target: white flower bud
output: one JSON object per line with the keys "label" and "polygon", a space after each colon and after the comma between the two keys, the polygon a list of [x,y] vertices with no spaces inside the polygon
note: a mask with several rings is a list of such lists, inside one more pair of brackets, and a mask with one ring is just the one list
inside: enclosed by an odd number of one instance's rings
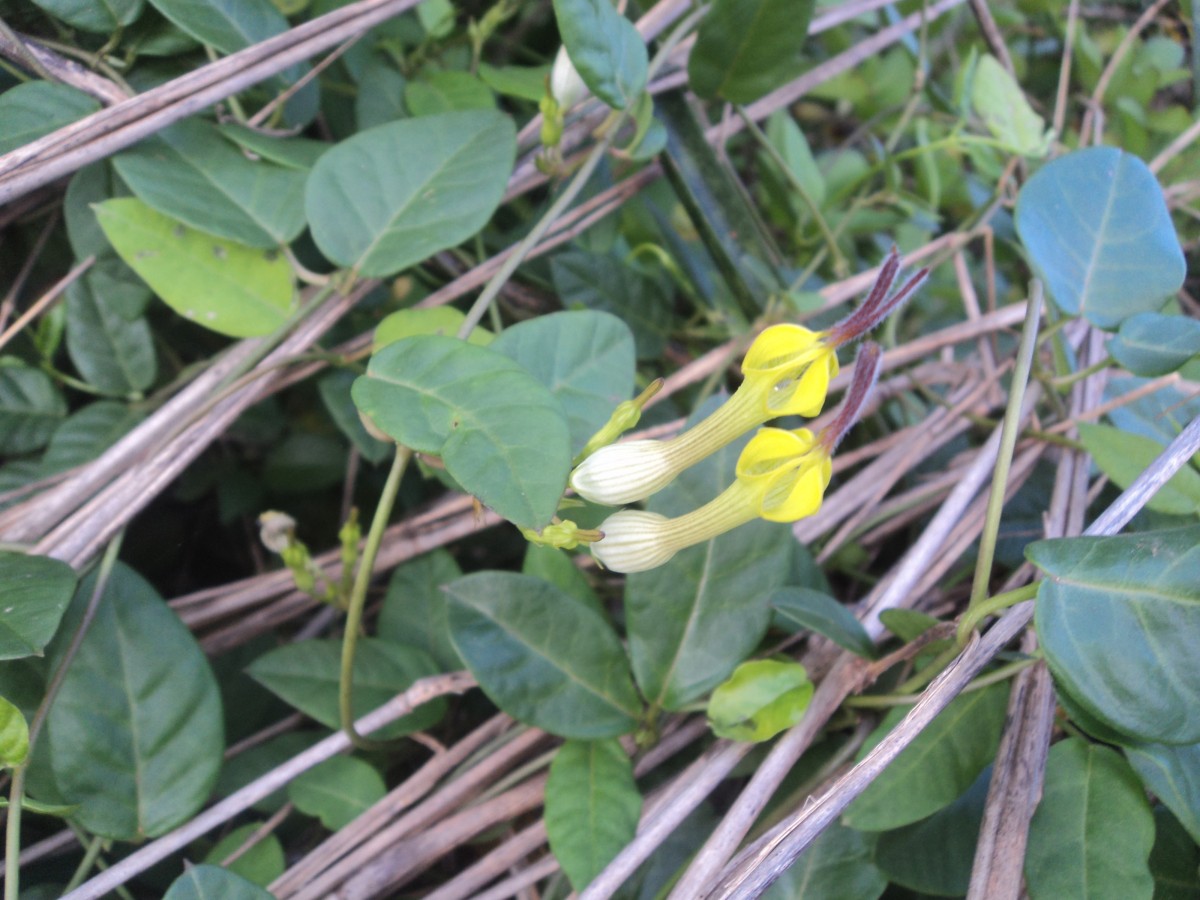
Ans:
{"label": "white flower bud", "polygon": [[550,79],[550,92],[560,109],[565,113],[587,94],[588,90],[567,53],[564,45],[559,50],[552,68]]}
{"label": "white flower bud", "polygon": [[678,548],[671,544],[664,529],[672,521],[659,514],[637,510],[622,510],[612,515],[602,523],[599,530],[605,534],[603,539],[591,545],[591,550],[596,559],[609,570],[620,573],[630,573],[648,570],[664,564],[674,556]]}
{"label": "white flower bud", "polygon": [[665,444],[656,440],[638,440],[603,447],[585,459],[572,473],[570,483],[573,489],[584,498],[600,504],[618,506],[644,499],[668,484],[677,474]]}

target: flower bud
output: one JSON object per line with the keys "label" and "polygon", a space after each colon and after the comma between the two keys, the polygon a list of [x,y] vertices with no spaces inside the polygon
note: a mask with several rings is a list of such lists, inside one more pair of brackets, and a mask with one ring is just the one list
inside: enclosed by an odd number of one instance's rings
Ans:
{"label": "flower bud", "polygon": [[557,54],[550,74],[550,93],[564,114],[587,94],[588,90],[568,54],[565,46],[561,46]]}

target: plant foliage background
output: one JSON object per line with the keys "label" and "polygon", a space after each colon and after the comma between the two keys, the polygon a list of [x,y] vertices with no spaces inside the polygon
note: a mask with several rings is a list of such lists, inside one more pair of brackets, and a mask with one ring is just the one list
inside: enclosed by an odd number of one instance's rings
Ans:
{"label": "plant foliage background", "polygon": [[[0,764],[5,768],[5,896],[358,897],[887,897],[1180,898],[1200,895],[1200,335],[1194,277],[1199,169],[1197,14],[1190,3],[735,0],[611,4],[606,0],[214,0],[0,1]],[[664,378],[632,428],[640,437],[667,437],[709,412],[742,381],[738,361],[761,328],[785,321],[825,329],[859,302],[892,245],[931,274],[912,301],[873,335],[886,349],[873,403],[837,456],[822,509],[792,525],[756,520],[628,577],[602,569],[577,540],[612,510],[564,494],[573,463],[618,406]],[[676,516],[705,504],[729,484],[743,439],[685,471],[645,506]],[[849,351],[828,407],[850,383]]]}

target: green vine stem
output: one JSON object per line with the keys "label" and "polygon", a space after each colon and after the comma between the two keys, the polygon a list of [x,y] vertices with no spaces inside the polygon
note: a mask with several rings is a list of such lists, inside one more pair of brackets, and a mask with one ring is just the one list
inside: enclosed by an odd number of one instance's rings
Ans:
{"label": "green vine stem", "polygon": [[25,761],[14,769],[11,785],[5,840],[5,857],[4,900],[19,900],[19,865],[21,816],[27,770],[35,748],[35,744],[53,703],[64,681],[68,670],[78,652],[95,616],[117,558],[125,533],[121,530],[109,543],[99,565],[97,579],[82,618],[60,662],[48,684],[46,692],[29,725],[28,752]]}
{"label": "green vine stem", "polygon": [[960,648],[965,646],[971,634],[983,620],[1021,602],[1035,598],[1041,582],[1039,581],[994,596],[970,607],[960,620],[957,631],[956,644]]}
{"label": "green vine stem", "polygon": [[355,728],[352,702],[353,684],[353,666],[368,588],[373,574],[374,565],[395,501],[403,475],[412,456],[412,449],[397,445],[395,456],[381,495],[363,548],[348,604],[343,640],[339,688],[339,715],[342,729],[354,746],[365,751],[389,748],[392,742],[368,739],[358,734]]}
{"label": "green vine stem", "polygon": [[985,518],[968,609],[968,614],[986,600],[1014,448],[1020,432],[1021,412],[1037,342],[1037,336],[1043,301],[1043,289],[1040,280],[1034,279],[1031,283],[1026,317],[1012,378],[1011,385]]}
{"label": "green vine stem", "polygon": [[[843,705],[847,707],[869,709],[885,709],[901,706],[911,706],[920,700],[922,695],[917,693],[891,693],[887,694],[852,696],[843,701]],[[1017,660],[997,668],[975,679],[963,689],[962,694],[977,691],[1008,679],[1037,662],[1038,658],[1030,657]]]}

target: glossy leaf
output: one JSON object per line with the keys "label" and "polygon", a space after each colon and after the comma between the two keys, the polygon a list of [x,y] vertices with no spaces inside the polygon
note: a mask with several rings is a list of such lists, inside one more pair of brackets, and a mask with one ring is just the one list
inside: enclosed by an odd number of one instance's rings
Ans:
{"label": "glossy leaf", "polygon": [[635,835],[643,801],[634,780],[631,761],[617,739],[599,741],[568,741],[559,748],[551,765],[545,792],[545,826],[550,847],[575,891],[582,891]]}
{"label": "glossy leaf", "polygon": [[1108,351],[1119,364],[1134,374],[1153,377],[1160,376],[1176,370],[1200,353],[1200,321],[1183,315],[1165,315],[1157,313],[1143,313],[1130,317],[1122,322],[1117,336],[1110,341]]}
{"label": "glossy leaf", "polygon": [[529,320],[506,329],[490,344],[490,348],[518,362],[558,398],[566,416],[571,435],[572,454],[578,453],[594,433],[605,425],[617,405],[629,398],[633,391],[635,359],[634,341],[629,329],[619,318],[602,312],[579,311],[556,313]]}
{"label": "glossy leaf", "polygon": [[[789,579],[794,541],[788,528],[757,519],[705,543],[683,550],[665,565],[626,577],[625,603],[630,654],[637,682],[648,702],[666,709],[678,709],[701,697],[724,680],[757,646],[770,623],[770,595]],[[682,515],[708,502],[732,481],[735,461],[748,435],[680,474],[673,483],[650,499],[647,509],[668,516]],[[693,425],[718,404],[716,398],[690,417]]]}
{"label": "glossy leaf", "polygon": [[249,157],[218,132],[215,125],[198,119],[188,119],[161,131],[156,136],[114,157],[113,162],[119,175],[141,201],[163,214],[209,234],[252,247],[266,249],[291,242],[305,228],[304,193],[307,171]]}
{"label": "glossy leaf", "polygon": [[[960,695],[922,731],[846,810],[843,821],[852,827],[868,831],[883,831],[917,822],[947,806],[967,790],[994,756],[1005,719],[1008,691],[1004,683]],[[867,740],[859,755],[860,760],[909,712],[908,708],[896,708],[890,712]]]}
{"label": "glossy leaf", "polygon": [[402,270],[476,234],[486,224],[501,201],[515,157],[515,129],[511,119],[493,110],[448,113],[392,122],[359,133],[328,151],[314,167],[306,189],[306,212],[315,242],[328,258],[341,266],[353,266],[362,276],[386,276]]}
{"label": "glossy leaf", "polygon": [[974,73],[971,95],[972,106],[993,136],[1013,152],[1030,157],[1044,157],[1049,151],[1053,138],[1053,131],[1046,129],[1044,120],[1033,110],[1020,86],[1010,73],[990,53],[979,57]]}
{"label": "glossy leaf", "polygon": [[840,646],[865,658],[874,658],[876,654],[875,646],[859,621],[850,610],[825,593],[805,588],[789,586],[778,589],[771,594],[770,603],[776,614],[776,620],[795,630],[808,629],[828,638]]}
{"label": "glossy leaf", "polygon": [[383,778],[375,768],[363,760],[354,757],[336,756],[321,763],[296,777],[288,786],[288,797],[300,812],[318,818],[329,831],[338,831],[387,794],[387,789]]}
{"label": "glossy leaf", "polygon": [[20,709],[0,695],[0,769],[11,768],[18,766],[25,762],[29,751],[29,732],[28,725]]}
{"label": "glossy leaf", "polygon": [[671,300],[657,282],[638,273],[614,257],[581,250],[567,250],[554,256],[550,264],[555,289],[568,309],[583,308],[611,313],[623,321],[633,333],[638,358],[656,358],[661,355],[671,326]]}
{"label": "glossy leaf", "polygon": [[0,358],[0,453],[11,454],[27,453],[43,447],[66,416],[67,410],[66,402],[50,377],[39,370],[20,364],[3,364],[12,360]]}
{"label": "glossy leaf", "polygon": [[1133,771],[1113,749],[1071,737],[1050,748],[1042,799],[1030,824],[1025,863],[1026,882],[1031,900],[1061,900],[1075,897],[1095,900],[1150,900],[1154,887],[1147,861],[1154,841],[1154,821],[1149,805]]}
{"label": "glossy leaf", "polygon": [[1160,310],[1168,296],[1180,289],[1185,273],[1184,259],[1157,180],[1141,159],[1111,146],[1074,151],[1044,166],[1024,185],[1017,198],[1015,225],[1032,263],[1059,307],[1068,315],[1081,315],[1100,328],[1113,328],[1132,315]]}
{"label": "glossy leaf", "polygon": [[190,867],[174,881],[163,896],[163,900],[245,900],[272,900],[272,895],[262,888],[234,873],[215,865],[205,863]]}
{"label": "glossy leaf", "polygon": [[607,0],[554,0],[553,4],[558,27],[569,56],[584,83],[600,99],[614,109],[625,109],[633,103],[645,88],[648,72],[648,56],[645,45],[636,28]]}
{"label": "glossy leaf", "polygon": [[[1120,488],[1126,488],[1167,448],[1155,440],[1108,426],[1081,422],[1078,427],[1081,441],[1102,471]],[[1200,511],[1200,473],[1189,465],[1185,465],[1154,493],[1146,504],[1149,509],[1175,515],[1189,515]]]}
{"label": "glossy leaf", "polygon": [[1047,574],[1039,588],[1034,617],[1041,647],[1058,685],[1103,723],[1137,739],[1157,743],[1189,744],[1200,741],[1200,668],[1196,667],[1195,636],[1200,630],[1200,526],[1111,537],[1084,537],[1035,542],[1027,548],[1027,557]]}
{"label": "glossy leaf", "polygon": [[539,528],[549,523],[564,490],[571,460],[569,430],[559,401],[521,366],[504,355],[448,337],[420,336],[388,345],[372,356],[367,373],[356,381],[351,392],[357,407],[383,432],[416,451],[441,456],[451,477],[499,514],[522,527]]}
{"label": "glossy leaf", "polygon": [[291,269],[283,256],[270,251],[256,250],[196,231],[156,211],[135,198],[112,199],[95,207],[102,229],[119,254],[175,312],[204,327],[235,338],[266,335],[287,321],[292,305],[293,291]]}
{"label": "glossy leaf", "polygon": [[717,736],[742,741],[766,741],[800,721],[812,698],[814,687],[804,667],[798,663],[768,659],[745,662],[738,666],[730,677],[713,691],[707,707],[709,725]]}
{"label": "glossy leaf", "polygon": [[73,363],[86,382],[104,393],[125,394],[143,391],[152,384],[157,373],[157,361],[150,326],[144,318],[126,319],[110,306],[105,297],[95,292],[95,281],[79,279],[67,288],[67,318],[66,327],[67,349]]}
{"label": "glossy leaf", "polygon": [[828,826],[802,855],[762,896],[766,900],[878,900],[887,886],[887,880],[872,861],[871,847],[864,834],[835,822]]}
{"label": "glossy leaf", "polygon": [[[221,704],[216,682],[207,660],[192,635],[147,582],[119,562],[114,567],[91,624],[68,671],[47,720],[51,762],[57,787],[68,801],[82,804],[74,820],[96,835],[128,841],[158,836],[190,818],[206,801],[220,769],[224,749]],[[95,572],[81,582],[63,628],[74,628],[96,585]]]}
{"label": "glossy leaf", "polygon": [[716,0],[702,22],[688,64],[689,83],[695,92],[705,98],[719,97],[731,103],[748,104],[797,76],[802,66],[802,54],[814,5],[813,0]]}
{"label": "glossy leaf", "polygon": [[[0,121],[5,125],[0,131],[0,154],[5,154],[99,110],[101,105],[92,97],[75,88],[59,83],[36,80],[10,87],[0,95]],[[80,0],[79,6],[94,6],[90,0]]]}
{"label": "glossy leaf", "polygon": [[444,587],[461,576],[462,572],[454,558],[445,549],[439,548],[405,563],[396,569],[389,583],[379,616],[377,631],[379,637],[418,647],[430,654],[445,672],[463,668],[463,664],[450,639],[447,627],[447,600]]}
{"label": "glossy leaf", "polygon": [[990,766],[980,775],[966,792],[949,805],[923,820],[880,835],[875,846],[873,857],[876,864],[890,881],[916,892],[937,896],[964,896],[968,889],[978,837],[991,776]]}
{"label": "glossy leaf", "polygon": [[40,654],[55,633],[74,592],[76,579],[74,570],[65,563],[48,557],[0,551],[0,659],[13,659]]}
{"label": "glossy leaf", "polygon": [[[311,639],[281,646],[261,656],[248,667],[247,673],[274,694],[315,720],[331,728],[340,728],[338,697],[340,680],[341,639]],[[376,638],[358,640],[353,669],[353,714],[356,719],[394,698],[419,678],[437,673],[438,669],[428,654],[416,648]],[[440,720],[446,709],[446,700],[439,698],[420,706],[412,712],[373,733],[374,737],[394,737],[430,728]]]}
{"label": "glossy leaf", "polygon": [[356,376],[349,370],[342,369],[323,376],[317,381],[317,388],[326,409],[340,430],[367,461],[377,464],[388,458],[394,451],[394,445],[389,442],[382,441],[368,433],[359,416],[350,394],[351,388]]}
{"label": "glossy leaf", "polygon": [[256,832],[263,827],[263,822],[251,822],[234,829],[222,837],[204,857],[203,862],[218,865],[233,854],[241,852],[225,869],[253,884],[264,888],[283,873],[286,863],[282,846],[276,834],[270,833],[259,839],[243,852],[242,847],[254,837]]}
{"label": "glossy leaf", "polygon": [[1200,845],[1200,743],[1186,745],[1140,744],[1124,747],[1125,755],[1145,786],[1174,814],[1196,843]]}
{"label": "glossy leaf", "polygon": [[452,642],[484,691],[500,709],[518,719],[563,737],[591,740],[617,736],[633,730],[642,707],[631,679],[625,652],[613,629],[596,613],[564,595],[557,587],[532,577],[500,571],[488,571],[466,576],[446,586],[451,601],[447,617]]}

